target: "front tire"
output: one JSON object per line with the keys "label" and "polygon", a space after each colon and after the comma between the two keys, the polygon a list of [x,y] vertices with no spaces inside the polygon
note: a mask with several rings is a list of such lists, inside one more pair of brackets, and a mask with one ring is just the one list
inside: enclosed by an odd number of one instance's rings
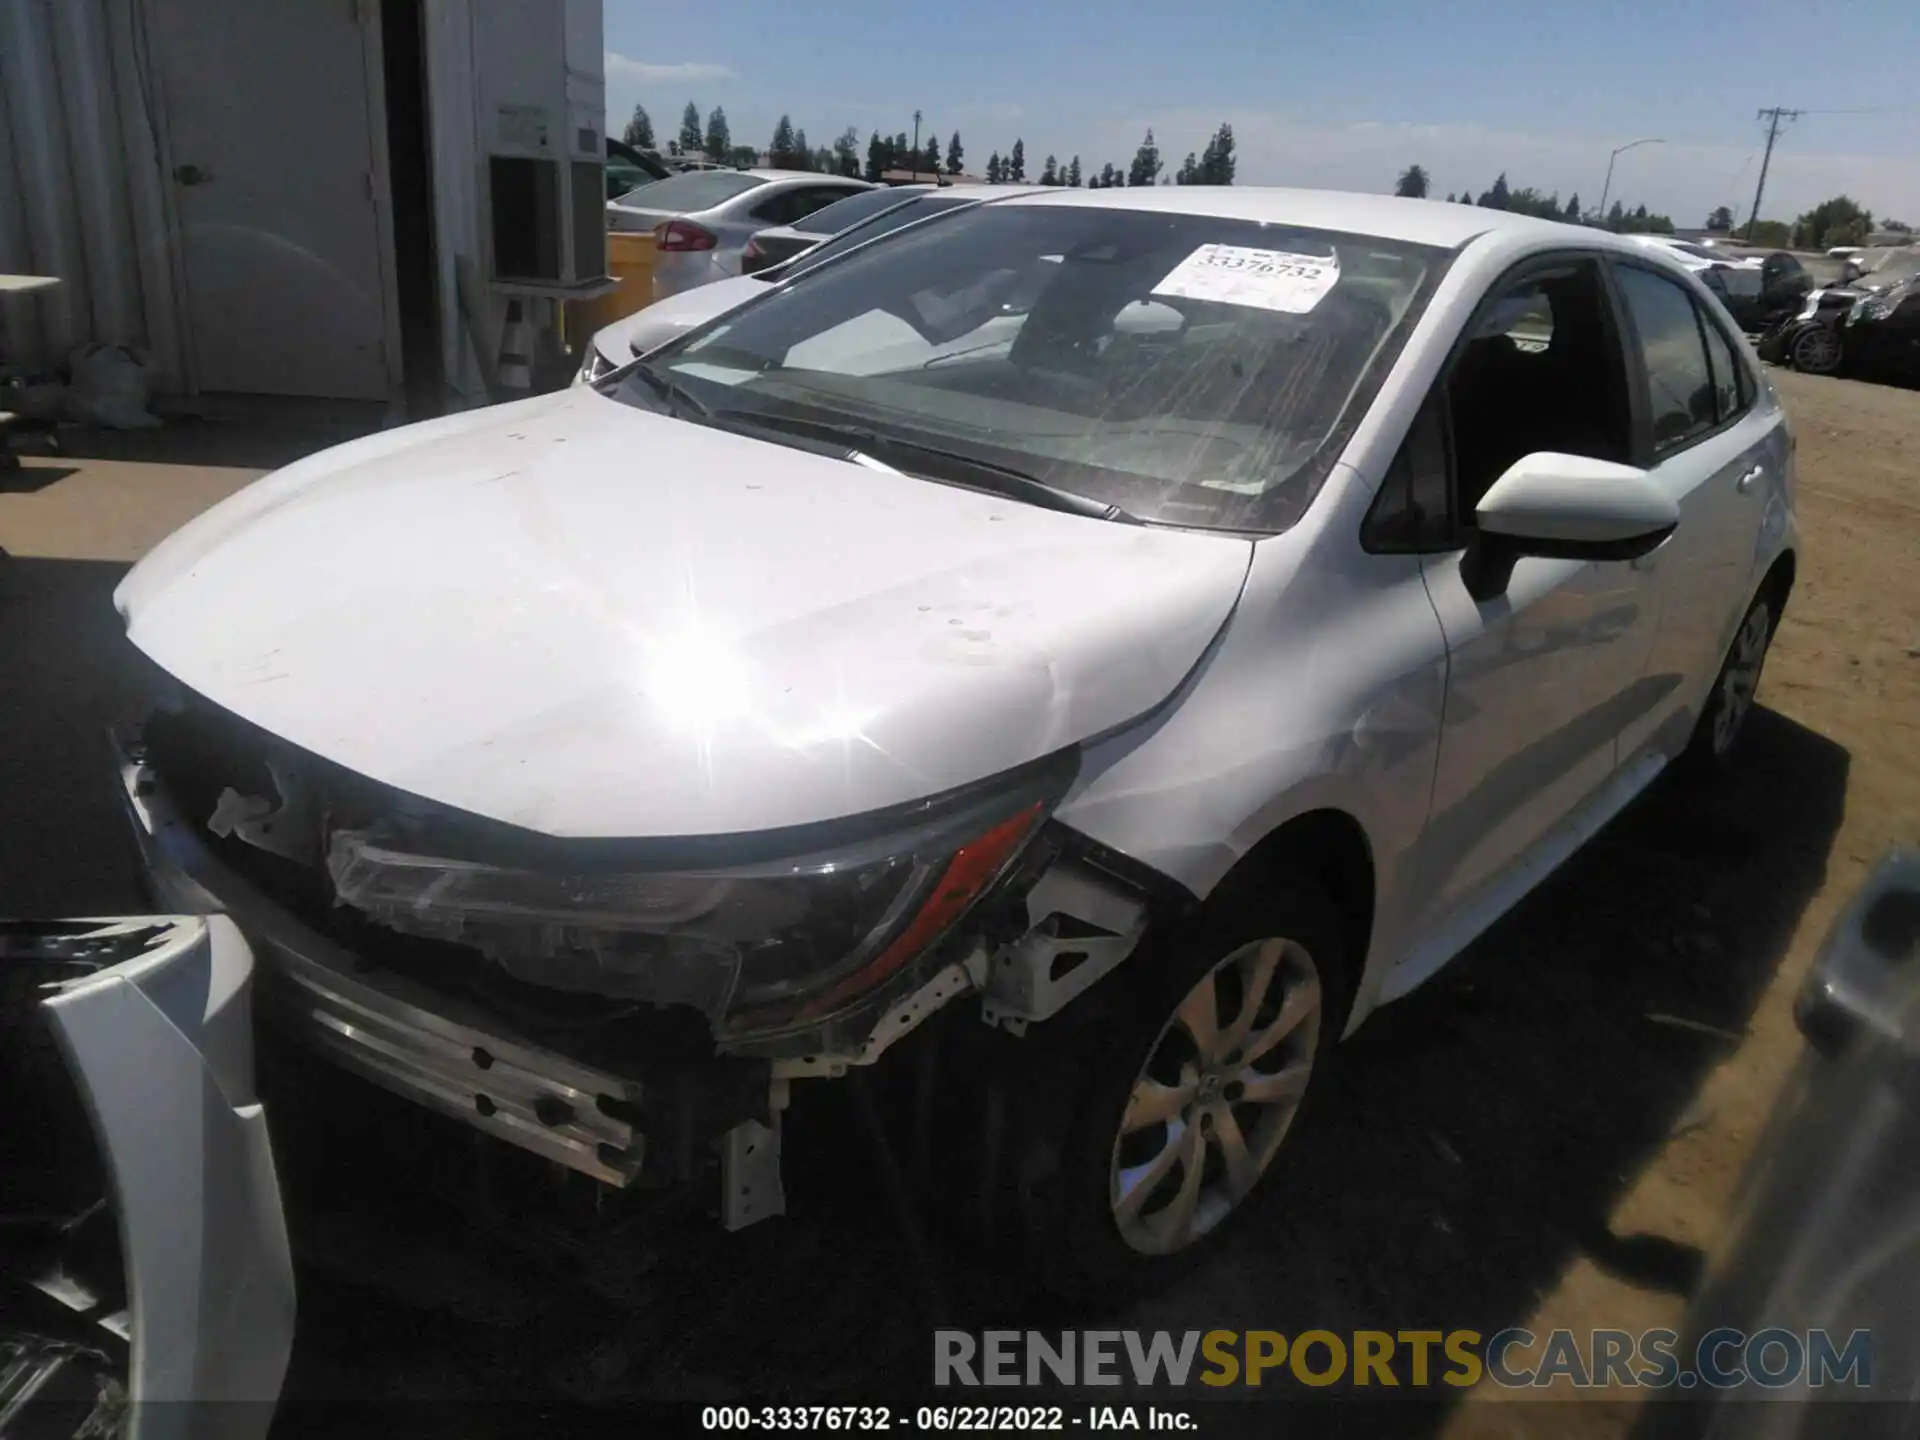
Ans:
{"label": "front tire", "polygon": [[1133,983],[1080,1014],[1072,1010],[1030,1034],[1026,1043],[1058,1046],[1052,1082],[1070,1084],[1074,1103],[1046,1105],[1036,1094],[1017,1142],[1020,1219],[1028,1267],[1046,1287],[1067,1297],[1107,1296],[1164,1283],[1204,1253],[1267,1178],[1285,1168],[1281,1155],[1343,1029],[1350,999],[1340,913],[1324,889],[1305,881],[1218,896],[1162,940],[1149,940],[1107,984]]}

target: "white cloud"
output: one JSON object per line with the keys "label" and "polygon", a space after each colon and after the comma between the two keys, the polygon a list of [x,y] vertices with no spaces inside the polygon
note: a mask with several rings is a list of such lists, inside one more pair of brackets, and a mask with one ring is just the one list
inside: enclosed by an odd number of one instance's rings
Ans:
{"label": "white cloud", "polygon": [[700,62],[652,62],[609,51],[605,55],[605,73],[609,79],[617,77],[648,83],[726,80],[737,78],[737,72],[725,65]]}

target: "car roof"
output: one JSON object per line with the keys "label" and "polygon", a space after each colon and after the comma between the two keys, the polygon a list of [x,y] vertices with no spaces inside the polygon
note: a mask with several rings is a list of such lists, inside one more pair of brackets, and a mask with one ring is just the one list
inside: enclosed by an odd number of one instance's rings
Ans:
{"label": "car roof", "polygon": [[739,172],[770,182],[779,181],[798,181],[844,185],[856,189],[878,188],[871,183],[857,178],[809,171],[767,168],[750,168]]}
{"label": "car roof", "polygon": [[1302,228],[1352,232],[1410,243],[1453,248],[1490,233],[1570,241],[1575,237],[1591,247],[1626,251],[1628,243],[1606,231],[1471,205],[1361,193],[1273,187],[1212,187],[1160,186],[1083,189],[1040,187],[1007,198],[1015,203],[1140,210],[1261,222],[1281,222]]}

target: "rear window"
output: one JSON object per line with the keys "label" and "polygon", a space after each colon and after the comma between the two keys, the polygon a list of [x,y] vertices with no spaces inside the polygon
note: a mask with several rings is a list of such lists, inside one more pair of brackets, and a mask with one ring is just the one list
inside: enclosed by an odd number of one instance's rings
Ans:
{"label": "rear window", "polygon": [[620,197],[616,203],[630,203],[637,208],[683,214],[705,210],[765,183],[761,178],[740,172],[711,171],[685,173],[644,185]]}
{"label": "rear window", "polygon": [[912,197],[887,188],[879,188],[855,194],[822,207],[795,224],[809,234],[836,235],[852,226],[908,201]]}

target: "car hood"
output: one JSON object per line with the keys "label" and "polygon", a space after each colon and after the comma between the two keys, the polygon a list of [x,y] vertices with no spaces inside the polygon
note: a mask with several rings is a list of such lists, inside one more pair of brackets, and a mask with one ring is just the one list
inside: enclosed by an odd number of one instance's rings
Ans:
{"label": "car hood", "polygon": [[644,354],[685,332],[774,289],[775,282],[744,276],[723,279],[675,294],[602,328],[591,338],[595,350],[617,366],[637,355]]}
{"label": "car hood", "polygon": [[1140,717],[1172,694],[1231,615],[1251,558],[1251,542],[1236,537],[1121,524],[1047,510],[670,419],[579,389],[389,432],[321,453],[253,484],[170,536],[125,578],[114,596],[133,643],[185,686],[298,747],[417,796],[557,837],[682,836],[739,833],[861,814],[989,777]]}

